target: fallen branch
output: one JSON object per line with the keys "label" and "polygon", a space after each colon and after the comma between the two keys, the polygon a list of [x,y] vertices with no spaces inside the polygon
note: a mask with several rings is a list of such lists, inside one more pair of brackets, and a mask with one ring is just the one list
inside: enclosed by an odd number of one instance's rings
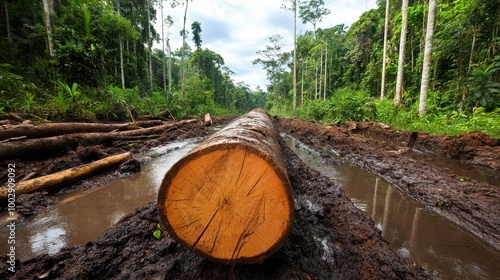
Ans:
{"label": "fallen branch", "polygon": [[[132,157],[131,152],[110,156],[100,160],[87,164],[72,168],[56,173],[29,180],[18,182],[15,187],[15,196],[27,193],[31,193],[40,190],[51,191],[63,187],[80,180],[119,165]],[[7,186],[0,188],[0,201],[3,202],[7,200],[9,193]]]}
{"label": "fallen branch", "polygon": [[81,133],[36,139],[29,139],[18,142],[10,142],[0,143],[0,160],[38,156],[63,152],[69,149],[75,149],[79,146],[85,146],[96,145],[121,140],[126,140],[132,137],[156,134],[160,134],[175,128],[179,125],[183,125],[195,122],[199,120],[193,119],[175,122],[153,127],[120,132],[98,133]]}

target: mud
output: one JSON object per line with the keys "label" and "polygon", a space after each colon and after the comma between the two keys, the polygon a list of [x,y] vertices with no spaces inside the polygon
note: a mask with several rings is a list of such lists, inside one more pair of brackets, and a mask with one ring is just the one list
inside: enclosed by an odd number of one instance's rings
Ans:
{"label": "mud", "polygon": [[[345,126],[329,126],[297,119],[283,118],[277,120],[281,131],[288,133],[305,143],[321,151],[323,158],[335,158],[337,155],[356,164],[393,184],[413,199],[426,210],[433,212],[457,224],[482,240],[488,246],[500,251],[500,192],[498,187],[481,181],[465,178],[450,169],[435,165],[424,159],[428,157],[442,156],[453,165],[455,161],[468,165],[472,168],[478,165],[485,169],[494,180],[500,181],[498,170],[500,165],[500,140],[491,138],[477,131],[459,136],[437,136],[418,133],[416,139],[412,140],[412,133],[395,130],[385,125],[373,123],[362,123]],[[413,149],[407,146],[413,141]]]}
{"label": "mud", "polygon": [[[354,206],[341,189],[329,179],[309,168],[281,141],[286,163],[294,193],[296,214],[291,235],[281,250],[261,264],[252,265],[230,266],[212,263],[194,254],[178,244],[165,233],[159,241],[152,235],[156,225],[159,221],[156,205],[152,202],[126,217],[96,240],[85,245],[65,249],[53,256],[46,255],[18,264],[16,273],[12,279],[36,278],[40,276],[65,279],[114,278],[141,279],[334,279],[421,279],[428,278],[423,269],[412,260],[399,257],[382,239],[380,230],[376,228],[372,220]],[[0,278],[8,277],[5,257],[0,257]]]}
{"label": "mud", "polygon": [[[159,218],[154,201],[140,208],[133,214],[127,216],[95,240],[84,245],[66,248],[53,256],[45,255],[16,264],[16,274],[7,273],[7,256],[0,256],[0,278],[27,279],[39,278],[50,279],[124,278],[131,279],[397,279],[424,279],[429,277],[419,264],[410,259],[400,257],[390,248],[371,218],[354,206],[341,189],[329,179],[309,168],[282,142],[286,165],[294,193],[296,212],[292,233],[282,249],[261,264],[230,267],[212,263],[192,253],[178,244],[165,233],[159,241],[152,235]],[[486,245],[500,251],[500,195],[498,188],[488,183],[468,178],[425,159],[429,157],[438,157],[485,169],[495,181],[500,167],[500,141],[475,132],[456,137],[427,135],[398,131],[384,125],[372,123],[354,123],[330,126],[301,120],[275,117],[274,122],[280,132],[288,133],[318,151],[325,160],[332,163],[339,162],[339,156],[364,168],[393,184],[424,208],[454,222],[483,241]],[[209,129],[201,124],[188,124],[153,139],[134,142],[118,141],[108,145],[102,145],[69,151],[58,157],[35,161],[17,161],[16,166],[21,178],[34,173],[39,176],[82,164],[112,154],[127,151],[137,154],[173,140],[207,135]],[[68,192],[76,188],[92,188],[122,172],[134,171],[135,162],[110,172],[68,187],[60,192]],[[57,199],[57,194],[37,194],[26,197],[23,203],[27,216],[41,210],[34,206],[47,207]],[[224,125],[229,119],[214,119],[215,125]],[[0,174],[0,185],[6,180],[3,169]]]}

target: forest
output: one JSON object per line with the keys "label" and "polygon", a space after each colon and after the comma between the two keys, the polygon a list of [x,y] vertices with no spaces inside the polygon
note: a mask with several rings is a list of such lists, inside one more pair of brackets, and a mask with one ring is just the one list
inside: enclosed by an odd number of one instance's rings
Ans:
{"label": "forest", "polygon": [[[0,220],[0,279],[328,279],[496,279],[500,273],[500,11],[498,0],[381,0],[351,24],[328,26],[335,6],[355,2],[351,1],[297,0],[257,1],[139,0],[0,0],[0,166]],[[244,64],[261,71],[266,89],[235,81],[234,53],[221,51],[211,40],[239,24],[254,24],[264,5],[272,3],[280,14],[269,25],[270,34],[242,34],[259,44],[219,40],[253,55]],[[242,23],[233,14],[228,27],[204,19],[206,3],[237,6],[239,11],[252,10]],[[203,11],[192,17],[186,17],[196,4]]]}
{"label": "forest", "polygon": [[[223,56],[203,46],[202,22],[183,22],[184,30],[170,30],[183,37],[183,48],[171,50],[169,33],[156,31],[152,23],[159,21],[168,29],[173,23],[168,14],[172,9],[184,9],[188,13],[188,4],[196,5],[196,1],[114,0],[45,0],[36,2],[3,0],[0,28],[1,35],[0,50],[0,111],[30,114],[40,119],[51,120],[118,121],[149,114],[178,118],[210,112],[215,115],[238,114],[259,106],[275,114],[296,116],[328,122],[363,121],[383,122],[402,129],[452,134],[478,130],[496,137],[500,136],[500,41],[498,36],[500,24],[500,8],[494,0],[424,1],[378,1],[378,8],[366,11],[350,26],[341,24],[328,28],[315,28],[330,13],[323,0],[297,1],[283,1],[283,8],[290,10],[290,17],[310,25],[312,30],[296,35],[294,50],[289,52],[283,51],[283,36],[278,34],[266,38],[269,44],[262,50],[255,50],[259,58],[248,63],[259,64],[267,74],[268,82],[267,89],[252,90],[243,82],[235,83],[231,77],[234,72],[225,65]],[[154,43],[161,45],[161,49],[153,48]]]}

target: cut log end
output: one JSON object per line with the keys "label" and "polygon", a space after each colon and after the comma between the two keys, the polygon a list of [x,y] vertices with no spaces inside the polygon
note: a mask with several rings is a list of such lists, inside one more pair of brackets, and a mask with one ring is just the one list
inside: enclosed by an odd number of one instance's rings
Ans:
{"label": "cut log end", "polygon": [[228,264],[260,262],[281,248],[289,235],[293,221],[294,208],[290,185],[285,169],[256,147],[234,143],[219,143],[190,153],[173,166],[166,174],[159,191],[158,204],[161,219],[171,236],[188,248],[211,260]]}

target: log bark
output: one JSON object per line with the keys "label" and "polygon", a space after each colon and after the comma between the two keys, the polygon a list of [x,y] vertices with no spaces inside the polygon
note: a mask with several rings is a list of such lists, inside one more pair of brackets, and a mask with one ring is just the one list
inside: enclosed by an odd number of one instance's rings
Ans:
{"label": "log bark", "polygon": [[228,264],[260,262],[280,249],[285,242],[290,232],[294,214],[294,205],[291,187],[285,167],[279,143],[279,136],[266,112],[260,109],[255,109],[227,126],[210,137],[180,160],[167,172],[159,189],[157,204],[161,221],[171,236],[187,248],[210,260]]}
{"label": "log bark", "polygon": [[75,149],[79,146],[83,146],[96,145],[119,140],[127,140],[134,137],[155,134],[160,134],[174,128],[178,125],[182,125],[195,122],[199,120],[193,119],[191,120],[185,120],[177,122],[173,122],[158,126],[147,128],[118,132],[92,133],[81,133],[36,139],[29,139],[17,142],[10,142],[0,143],[0,160],[31,157],[36,156],[34,155],[40,156],[44,154],[54,154],[71,149]]}
{"label": "log bark", "polygon": [[[124,162],[132,157],[132,153],[128,152],[107,157],[103,159],[87,164],[72,168],[52,174],[29,180],[18,182],[15,186],[15,196],[27,193],[31,193],[40,190],[51,191],[77,181],[114,167]],[[5,187],[0,188],[0,202],[4,202],[7,200],[9,193],[8,188],[4,186]]]}
{"label": "log bark", "polygon": [[102,132],[109,132],[117,130],[123,131],[132,130],[154,126],[161,125],[163,121],[142,121],[138,122],[125,124],[111,124],[89,123],[46,123],[34,125],[32,124],[24,124],[12,126],[6,126],[0,129],[0,141],[7,139],[24,136],[27,138],[32,139],[50,137],[59,135],[79,133]]}

